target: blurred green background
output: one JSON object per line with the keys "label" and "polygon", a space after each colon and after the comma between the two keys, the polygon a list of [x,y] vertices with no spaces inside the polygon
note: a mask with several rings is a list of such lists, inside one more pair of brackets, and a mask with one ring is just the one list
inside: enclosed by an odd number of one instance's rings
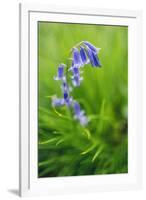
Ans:
{"label": "blurred green background", "polygon": [[[39,87],[38,96],[39,100],[38,111],[39,114],[38,119],[38,177],[46,177],[67,176],[84,175],[105,174],[128,173],[128,142],[127,138],[128,130],[127,112],[128,100],[127,89],[128,91],[128,28],[123,26],[85,25],[77,24],[57,23],[39,22],[38,27],[38,60],[39,64],[38,69]],[[51,103],[51,96],[54,95],[61,97],[60,81],[56,81],[52,78],[57,74],[57,68],[59,63],[66,63],[70,50],[74,45],[83,40],[89,41],[97,47],[101,48],[99,56],[102,66],[101,68],[94,68],[89,65],[85,65],[83,75],[84,79],[80,87],[75,88],[72,94],[75,99],[80,102],[81,106],[85,111],[90,120],[88,126],[84,128],[76,121],[73,118],[65,107],[53,109]]]}

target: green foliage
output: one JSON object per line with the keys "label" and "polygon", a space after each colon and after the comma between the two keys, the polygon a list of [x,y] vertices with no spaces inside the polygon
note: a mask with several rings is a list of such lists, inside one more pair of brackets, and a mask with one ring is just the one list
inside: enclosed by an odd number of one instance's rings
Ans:
{"label": "green foliage", "polygon": [[[69,176],[82,175],[107,174],[116,173],[128,173],[128,163],[127,116],[127,92],[128,82],[127,78],[128,70],[128,55],[127,48],[128,31],[127,27],[114,26],[94,25],[67,24],[59,23],[51,23],[39,22],[38,30],[39,36],[39,53],[38,51],[39,60],[38,74],[39,80],[39,91],[38,95],[39,99],[38,139],[39,139],[38,157],[39,161],[38,166],[38,173],[39,177]],[[73,96],[81,105],[90,121],[87,127],[82,127],[78,122],[73,119],[72,114],[65,107],[53,109],[51,102],[51,96],[56,95],[60,98],[61,94],[60,86],[58,82],[52,79],[56,75],[58,64],[63,62],[66,63],[70,50],[74,45],[82,40],[86,40],[90,42],[101,49],[99,56],[103,68],[94,68],[89,65],[85,66],[83,75],[84,79],[79,88],[75,88],[73,92]]]}

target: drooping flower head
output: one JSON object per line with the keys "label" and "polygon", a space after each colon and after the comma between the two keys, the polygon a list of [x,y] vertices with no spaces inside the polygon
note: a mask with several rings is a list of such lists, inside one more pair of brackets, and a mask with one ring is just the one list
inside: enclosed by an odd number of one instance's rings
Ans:
{"label": "drooping flower head", "polygon": [[99,53],[100,48],[95,47],[94,45],[87,41],[83,41],[84,45],[88,47],[90,50],[96,54]]}
{"label": "drooping flower head", "polygon": [[97,67],[101,67],[101,64],[98,57],[98,54],[100,50],[101,49],[94,46],[94,45],[87,41],[83,41],[83,43],[86,47],[87,54],[91,64],[94,68],[94,66]]}

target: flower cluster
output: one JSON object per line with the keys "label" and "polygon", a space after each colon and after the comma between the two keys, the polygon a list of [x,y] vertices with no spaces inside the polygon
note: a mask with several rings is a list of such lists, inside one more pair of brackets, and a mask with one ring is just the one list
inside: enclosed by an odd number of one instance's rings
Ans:
{"label": "flower cluster", "polygon": [[83,126],[87,125],[88,121],[88,119],[83,110],[81,110],[79,103],[75,100],[73,98],[70,94],[72,90],[69,80],[71,80],[73,88],[74,87],[79,87],[83,78],[81,75],[83,71],[82,72],[83,67],[87,64],[91,64],[93,68],[94,67],[101,67],[100,60],[99,62],[98,54],[100,49],[96,47],[87,41],[83,41],[73,47],[71,53],[72,57],[71,58],[71,62],[70,66],[66,66],[65,64],[60,64],[58,67],[57,77],[56,75],[53,80],[61,81],[62,98],[57,98],[55,96],[52,100],[52,105],[56,107],[65,105],[70,108],[73,109],[74,114],[74,118],[78,120],[82,126]]}

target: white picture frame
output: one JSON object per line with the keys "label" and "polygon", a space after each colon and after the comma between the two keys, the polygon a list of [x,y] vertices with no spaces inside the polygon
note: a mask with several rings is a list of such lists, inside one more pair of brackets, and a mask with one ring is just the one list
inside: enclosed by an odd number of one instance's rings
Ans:
{"label": "white picture frame", "polygon": [[[141,188],[142,182],[142,160],[141,156],[142,152],[142,105],[141,101],[142,97],[142,72],[141,43],[142,45],[141,36],[141,11],[113,10],[81,8],[61,7],[37,4],[20,4],[19,9],[19,15],[20,19],[19,23],[20,39],[20,53],[19,57],[20,73],[20,122],[20,175],[20,196],[32,196],[58,194],[80,193],[117,190],[128,190]],[[41,20],[47,21],[88,23],[114,25],[124,25],[128,26],[128,83],[128,128],[128,173],[126,174],[105,175],[66,177],[50,178],[38,178],[37,173],[37,22]]]}

